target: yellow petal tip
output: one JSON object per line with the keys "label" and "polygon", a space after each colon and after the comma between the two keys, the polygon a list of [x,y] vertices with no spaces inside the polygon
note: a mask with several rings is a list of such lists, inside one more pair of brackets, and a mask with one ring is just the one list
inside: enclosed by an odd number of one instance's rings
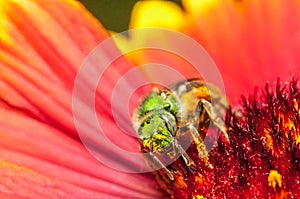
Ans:
{"label": "yellow petal tip", "polygon": [[176,4],[172,2],[166,1],[140,1],[136,3],[132,12],[131,20],[130,29],[136,28],[151,27],[160,27],[165,28],[176,29],[175,30],[181,27],[184,22],[184,15],[180,7]]}

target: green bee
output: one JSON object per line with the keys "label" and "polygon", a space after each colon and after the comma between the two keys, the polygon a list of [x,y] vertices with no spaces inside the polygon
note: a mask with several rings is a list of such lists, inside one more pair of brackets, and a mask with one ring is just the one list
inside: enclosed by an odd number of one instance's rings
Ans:
{"label": "green bee", "polygon": [[171,180],[175,180],[173,174],[161,161],[156,154],[166,154],[168,158],[180,157],[187,167],[192,171],[194,166],[194,162],[185,151],[180,143],[179,138],[183,137],[188,133],[191,137],[193,142],[196,146],[200,157],[206,157],[208,152],[198,131],[200,129],[204,130],[209,127],[211,120],[213,125],[220,129],[224,136],[229,141],[226,131],[226,127],[222,118],[222,112],[228,108],[227,101],[216,86],[210,84],[206,84],[202,79],[189,79],[172,85],[161,90],[155,88],[139,105],[134,112],[132,117],[134,128],[137,133],[138,138],[141,144],[140,149],[146,156],[150,163],[154,164],[154,168],[162,168]]}

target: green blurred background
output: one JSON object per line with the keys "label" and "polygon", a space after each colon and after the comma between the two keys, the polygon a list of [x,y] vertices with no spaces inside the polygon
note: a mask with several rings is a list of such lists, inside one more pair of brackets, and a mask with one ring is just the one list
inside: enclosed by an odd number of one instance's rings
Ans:
{"label": "green blurred background", "polygon": [[[121,32],[128,29],[128,28],[130,17],[131,12],[134,5],[138,0],[80,0],[90,11],[94,16],[96,16],[107,29],[112,30],[116,32]],[[180,0],[173,0],[171,1],[178,3],[180,6]]]}

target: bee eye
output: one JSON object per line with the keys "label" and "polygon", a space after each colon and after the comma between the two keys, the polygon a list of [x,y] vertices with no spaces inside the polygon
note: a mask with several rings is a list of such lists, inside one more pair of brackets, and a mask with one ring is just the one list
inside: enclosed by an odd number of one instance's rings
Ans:
{"label": "bee eye", "polygon": [[145,122],[146,124],[150,124],[150,120],[146,120]]}

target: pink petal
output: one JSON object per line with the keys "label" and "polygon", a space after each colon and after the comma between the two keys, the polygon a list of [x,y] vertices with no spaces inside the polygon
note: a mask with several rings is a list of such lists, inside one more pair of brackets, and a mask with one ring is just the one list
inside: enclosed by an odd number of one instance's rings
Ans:
{"label": "pink petal", "polygon": [[[61,1],[57,0],[49,1],[36,0],[22,2],[12,0],[0,3],[0,25],[4,27],[0,32],[1,37],[0,44],[0,138],[1,157],[0,170],[1,185],[0,192],[3,197],[22,198],[114,198],[157,198],[162,194],[156,189],[156,185],[150,177],[144,175],[121,172],[110,168],[96,160],[85,148],[78,137],[74,124],[72,108],[72,89],[77,71],[85,58],[96,45],[108,38],[108,33],[80,4],[74,1]],[[105,83],[105,89],[110,90],[122,73],[132,67],[123,57],[110,67],[116,72]],[[100,92],[97,98],[101,112],[108,124],[112,124],[105,101],[109,101],[109,95]],[[137,150],[136,140],[123,135],[122,140],[128,139],[127,145],[121,144],[132,150]],[[118,141],[120,137],[114,137],[122,132],[115,127],[111,133],[111,138]],[[109,58],[110,52],[104,52],[101,56]],[[91,142],[94,142],[92,135],[88,135]],[[100,145],[100,152],[106,150]],[[94,124],[87,123],[92,129]],[[113,45],[111,49],[117,49]]]}

